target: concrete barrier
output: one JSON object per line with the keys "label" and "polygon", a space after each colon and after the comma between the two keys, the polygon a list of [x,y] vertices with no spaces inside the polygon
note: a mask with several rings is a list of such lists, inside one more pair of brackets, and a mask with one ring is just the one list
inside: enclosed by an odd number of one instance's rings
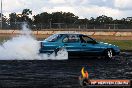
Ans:
{"label": "concrete barrier", "polygon": [[117,32],[95,32],[94,35],[113,35]]}
{"label": "concrete barrier", "polygon": [[37,35],[38,33],[38,31],[33,31],[32,34]]}
{"label": "concrete barrier", "polygon": [[23,31],[16,30],[14,30],[13,34],[19,34]]}
{"label": "concrete barrier", "polygon": [[87,35],[94,35],[96,33],[94,32],[79,32],[79,33]]}
{"label": "concrete barrier", "polygon": [[115,36],[132,36],[132,32],[117,32],[116,31]]}
{"label": "concrete barrier", "polygon": [[[96,32],[82,31],[64,31],[60,30],[62,31],[58,31],[52,30],[54,31],[32,31],[32,34],[37,35],[50,35],[58,33],[79,33],[88,35],[97,36],[132,36],[132,32]],[[22,32],[19,30],[0,30],[0,34],[19,34]]]}

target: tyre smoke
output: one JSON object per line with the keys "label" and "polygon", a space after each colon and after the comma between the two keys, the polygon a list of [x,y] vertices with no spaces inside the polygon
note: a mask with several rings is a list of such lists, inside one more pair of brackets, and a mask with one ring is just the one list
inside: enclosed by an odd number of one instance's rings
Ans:
{"label": "tyre smoke", "polygon": [[56,53],[48,54],[39,54],[40,44],[39,40],[38,42],[37,39],[32,35],[32,31],[28,29],[26,24],[24,24],[20,35],[14,37],[9,40],[8,40],[4,42],[0,45],[0,60],[49,60],[47,59],[54,60],[64,60],[68,59],[68,52],[64,49],[63,48],[60,52],[59,50],[56,57],[55,54]]}

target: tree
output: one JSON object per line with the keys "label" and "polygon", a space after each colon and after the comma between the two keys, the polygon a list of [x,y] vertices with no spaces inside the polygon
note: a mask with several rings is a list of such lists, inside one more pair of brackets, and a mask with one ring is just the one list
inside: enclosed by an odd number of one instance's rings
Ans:
{"label": "tree", "polygon": [[95,24],[95,18],[91,17],[89,23],[91,24]]}
{"label": "tree", "polygon": [[32,10],[28,9],[24,9],[22,12],[22,20],[30,23],[32,22],[31,18],[29,18],[29,15],[32,15]]}
{"label": "tree", "polygon": [[108,24],[113,23],[113,18],[112,17],[108,17],[104,15],[103,15],[101,16],[100,16],[95,19],[97,25],[98,24]]}
{"label": "tree", "polygon": [[64,17],[63,12],[54,12],[51,14],[52,18],[52,22],[55,23],[64,23]]}
{"label": "tree", "polygon": [[25,9],[22,11],[22,15],[25,16],[32,15],[32,10],[29,9]]}
{"label": "tree", "polygon": [[46,23],[44,24],[49,23],[49,21],[51,18],[51,14],[47,13],[48,12],[43,12],[43,13],[35,15],[34,17],[33,15],[34,19],[34,23],[37,23],[35,24],[40,23]]}
{"label": "tree", "polygon": [[10,22],[15,22],[17,19],[17,14],[15,12],[10,14],[9,15]]}
{"label": "tree", "polygon": [[17,21],[17,15],[14,11],[14,13],[9,14],[9,20],[11,29],[12,28],[13,28],[17,25],[15,25]]}
{"label": "tree", "polygon": [[79,17],[74,15],[73,13],[67,12],[69,13],[64,12],[63,14],[64,18],[64,22],[67,24],[72,24],[76,22],[77,22]]}
{"label": "tree", "polygon": [[79,22],[76,23],[83,24],[88,24],[89,22],[90,21],[86,18],[84,19],[79,19]]}
{"label": "tree", "polygon": [[[1,22],[1,17],[0,20],[0,24],[2,22],[2,29],[3,28],[7,28],[8,26],[8,18],[6,18],[6,15],[5,17],[3,13],[2,15],[2,20]],[[1,16],[1,12],[0,14]]]}
{"label": "tree", "polygon": [[51,13],[44,12],[39,14],[38,14],[32,17],[34,17],[34,23],[36,24],[40,23],[43,24],[50,23],[48,22],[52,21],[52,23],[60,23],[71,24],[75,22],[77,19],[78,21],[78,16],[76,16],[72,13],[68,12],[69,13],[63,12],[54,12],[50,14]]}

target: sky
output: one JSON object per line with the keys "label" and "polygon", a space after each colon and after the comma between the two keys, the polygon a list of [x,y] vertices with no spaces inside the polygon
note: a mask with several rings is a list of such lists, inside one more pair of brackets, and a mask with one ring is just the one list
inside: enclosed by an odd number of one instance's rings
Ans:
{"label": "sky", "polygon": [[27,8],[32,10],[33,15],[40,14],[38,13],[46,12],[50,13],[59,11],[66,12],[71,12],[75,14],[77,17],[78,15],[80,19],[84,18],[88,18],[89,19],[90,17],[94,17],[94,18],[101,15],[105,15],[111,17],[113,17],[115,19],[119,19],[128,17],[132,17],[132,0],[2,0],[3,2],[3,14],[7,17],[9,17],[9,14],[15,12],[18,14],[20,14],[21,13],[23,9]]}

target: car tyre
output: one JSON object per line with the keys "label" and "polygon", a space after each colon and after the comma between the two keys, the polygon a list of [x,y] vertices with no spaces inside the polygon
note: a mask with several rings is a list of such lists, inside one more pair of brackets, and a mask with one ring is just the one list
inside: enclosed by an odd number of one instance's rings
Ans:
{"label": "car tyre", "polygon": [[108,59],[112,59],[113,55],[113,53],[112,49],[109,49],[105,50],[105,58]]}
{"label": "car tyre", "polygon": [[58,48],[54,50],[55,56],[57,56],[57,52],[61,49]]}
{"label": "car tyre", "polygon": [[54,50],[55,54],[56,57],[58,52],[59,51],[63,49],[64,48],[58,48]]}

